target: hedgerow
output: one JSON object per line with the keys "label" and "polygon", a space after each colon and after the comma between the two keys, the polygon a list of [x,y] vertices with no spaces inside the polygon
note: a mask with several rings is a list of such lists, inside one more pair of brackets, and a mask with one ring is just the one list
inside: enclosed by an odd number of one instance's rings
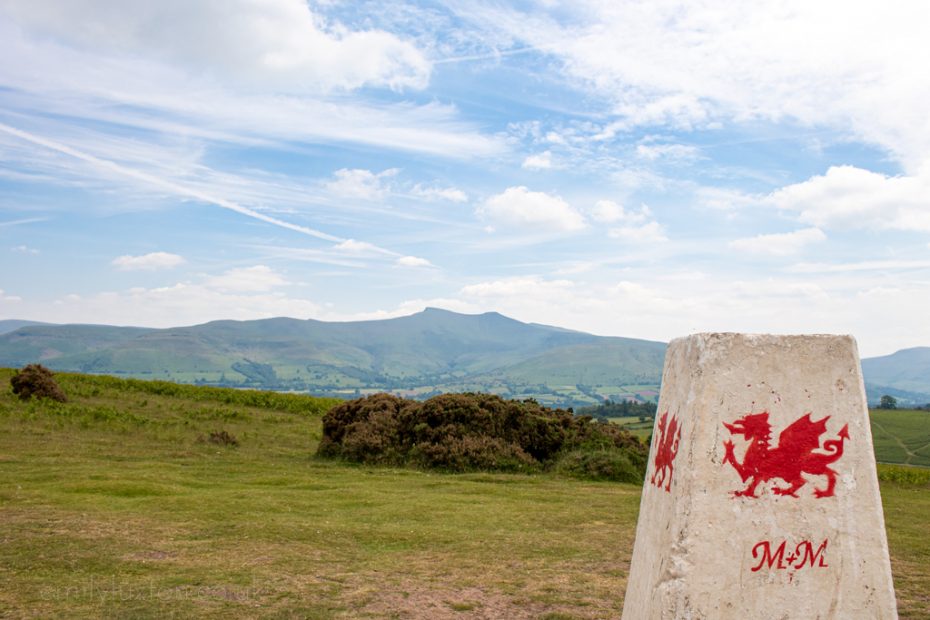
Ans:
{"label": "hedgerow", "polygon": [[576,416],[567,410],[546,408],[532,400],[514,401],[487,394],[445,394],[420,402],[381,393],[340,404],[323,416],[323,435],[317,455],[370,464],[407,465],[451,471],[533,471],[555,470],[565,474],[590,478],[639,482],[644,476],[647,449],[636,437],[614,425],[595,421],[589,416]]}

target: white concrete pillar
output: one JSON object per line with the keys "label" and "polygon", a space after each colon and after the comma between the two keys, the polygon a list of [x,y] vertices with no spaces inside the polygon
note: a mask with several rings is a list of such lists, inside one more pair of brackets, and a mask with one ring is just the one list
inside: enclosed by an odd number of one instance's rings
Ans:
{"label": "white concrete pillar", "polygon": [[855,341],[849,336],[777,336],[722,333],[694,335],[672,341],[666,353],[660,397],[623,612],[623,620],[655,619],[758,620],[894,619],[897,615],[865,393]]}

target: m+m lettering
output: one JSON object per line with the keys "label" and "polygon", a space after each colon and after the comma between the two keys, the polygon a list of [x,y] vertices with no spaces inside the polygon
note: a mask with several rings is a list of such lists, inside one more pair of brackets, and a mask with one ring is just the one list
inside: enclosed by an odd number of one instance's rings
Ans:
{"label": "m+m lettering", "polygon": [[824,568],[829,567],[824,556],[829,541],[825,539],[815,550],[812,541],[803,541],[797,544],[791,552],[784,539],[773,551],[773,542],[765,540],[758,543],[752,549],[752,559],[758,563],[750,570],[755,573],[763,568],[783,570],[792,569],[797,570],[807,567],[815,567]]}

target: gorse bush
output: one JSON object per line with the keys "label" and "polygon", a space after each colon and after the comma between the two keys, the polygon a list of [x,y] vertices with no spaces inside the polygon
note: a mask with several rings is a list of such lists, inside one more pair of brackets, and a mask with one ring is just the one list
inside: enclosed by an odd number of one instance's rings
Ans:
{"label": "gorse bush", "polygon": [[33,397],[50,399],[60,402],[66,402],[67,398],[55,380],[52,371],[39,364],[29,364],[12,376],[10,380],[13,393],[23,400],[28,400]]}
{"label": "gorse bush", "polygon": [[640,441],[623,429],[560,409],[548,409],[533,401],[508,401],[492,394],[445,394],[420,403],[387,394],[377,394],[341,404],[329,411],[323,418],[323,436],[317,452],[321,456],[342,458],[359,463],[409,465],[453,471],[486,470],[527,472],[554,469],[571,475],[614,480],[641,481],[645,472],[646,448]]}

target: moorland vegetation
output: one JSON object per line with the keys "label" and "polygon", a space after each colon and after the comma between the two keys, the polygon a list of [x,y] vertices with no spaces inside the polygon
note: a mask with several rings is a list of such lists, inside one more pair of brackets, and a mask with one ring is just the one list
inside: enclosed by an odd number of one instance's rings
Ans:
{"label": "moorland vegetation", "polygon": [[[13,371],[0,368],[0,616],[19,618],[297,618],[396,617],[619,618],[641,492],[639,484],[579,479],[554,473],[474,472],[448,474],[421,467],[361,464],[342,458],[314,458],[323,435],[323,416],[343,401],[293,394],[214,388],[63,373],[54,376],[68,402],[40,398],[20,399],[9,387]],[[910,620],[930,618],[930,540],[926,535],[930,501],[930,469],[880,464],[879,473],[900,618]],[[901,462],[927,453],[930,434],[926,411],[873,410],[872,421],[878,460]]]}
{"label": "moorland vegetation", "polygon": [[405,399],[388,394],[379,394],[343,403],[329,411],[323,418],[323,434],[317,453],[325,457],[338,457],[359,463],[430,468],[448,471],[510,471],[527,473],[553,471],[585,478],[640,483],[644,476],[648,447],[637,438],[619,426],[561,409],[548,409],[531,399],[515,401],[488,394],[467,393],[438,395],[425,401]]}

